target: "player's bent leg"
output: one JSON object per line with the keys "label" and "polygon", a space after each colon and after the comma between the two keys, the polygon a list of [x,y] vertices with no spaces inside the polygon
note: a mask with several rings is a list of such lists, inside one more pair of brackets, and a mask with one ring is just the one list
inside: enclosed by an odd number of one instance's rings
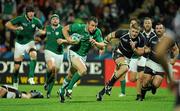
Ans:
{"label": "player's bent leg", "polygon": [[159,88],[163,80],[163,76],[159,75],[155,75],[152,82],[152,94],[156,94],[157,87],[158,88]]}
{"label": "player's bent leg", "polygon": [[13,77],[13,86],[17,88],[18,88],[19,80],[19,69],[21,64],[22,58],[21,57],[19,58],[15,58],[14,64]]}
{"label": "player's bent leg", "polygon": [[136,100],[140,100],[141,98],[141,91],[143,79],[143,76],[144,72],[142,71],[138,73],[138,76],[136,84],[137,94]]}
{"label": "player's bent leg", "polygon": [[28,81],[31,85],[35,84],[33,77],[34,79],[34,72],[36,65],[37,53],[35,48],[31,48],[29,51],[30,59],[29,72],[28,78],[29,77]]}
{"label": "player's bent leg", "polygon": [[141,90],[141,100],[142,102],[145,98],[146,93],[149,89],[148,85],[151,80],[152,76],[149,74],[144,74],[144,77]]}
{"label": "player's bent leg", "polygon": [[69,98],[71,96],[73,87],[75,83],[79,80],[80,80],[81,76],[85,75],[87,71],[87,68],[85,64],[80,58],[76,57],[73,57],[71,58],[72,66],[73,67],[78,70],[77,71],[73,76],[72,79],[69,84],[67,88],[67,92],[66,95],[68,96],[69,94]]}
{"label": "player's bent leg", "polygon": [[66,92],[65,92],[67,87],[69,84],[71,80],[73,75],[71,74],[74,74],[77,70],[75,68],[71,67],[70,68],[68,72],[68,75],[65,77],[61,88],[60,88],[58,92],[60,101],[62,103],[64,103],[65,99]]}

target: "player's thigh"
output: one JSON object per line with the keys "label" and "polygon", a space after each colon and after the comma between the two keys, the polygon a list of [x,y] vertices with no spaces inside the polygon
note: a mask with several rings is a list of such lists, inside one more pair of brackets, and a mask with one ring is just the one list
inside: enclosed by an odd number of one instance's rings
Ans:
{"label": "player's thigh", "polygon": [[26,47],[26,52],[29,53],[30,57],[35,58],[36,58],[37,55],[35,43],[34,41],[29,41],[31,42],[27,43],[25,47]]}
{"label": "player's thigh", "polygon": [[84,74],[86,73],[87,69],[87,68],[83,60],[79,57],[72,57],[71,59],[72,67],[73,67],[77,69],[79,73]]}
{"label": "player's thigh", "polygon": [[53,67],[55,67],[55,59],[53,54],[54,53],[48,50],[45,50],[45,60],[47,64],[47,68],[50,70],[52,70]]}
{"label": "player's thigh", "polygon": [[15,43],[14,57],[14,60],[17,61],[22,61],[23,60],[23,56],[26,49],[25,49],[24,45],[20,44],[16,42]]}

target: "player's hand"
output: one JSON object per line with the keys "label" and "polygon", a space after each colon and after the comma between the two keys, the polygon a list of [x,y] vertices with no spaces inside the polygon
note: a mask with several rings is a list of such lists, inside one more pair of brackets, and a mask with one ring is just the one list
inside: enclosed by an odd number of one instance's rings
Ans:
{"label": "player's hand", "polygon": [[64,43],[64,40],[62,39],[57,39],[57,43],[60,45]]}
{"label": "player's hand", "polygon": [[96,45],[96,40],[95,40],[91,38],[90,39],[89,41],[93,46]]}
{"label": "player's hand", "polygon": [[22,28],[24,27],[20,26],[16,28],[16,30],[20,30],[20,31],[24,29]]}
{"label": "player's hand", "polygon": [[147,53],[151,52],[151,49],[149,47],[145,46],[144,48],[144,52]]}

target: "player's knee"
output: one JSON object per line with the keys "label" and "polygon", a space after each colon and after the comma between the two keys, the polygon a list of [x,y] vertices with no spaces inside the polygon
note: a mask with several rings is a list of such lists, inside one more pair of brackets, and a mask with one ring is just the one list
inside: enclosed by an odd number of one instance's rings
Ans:
{"label": "player's knee", "polygon": [[31,60],[35,60],[37,58],[37,54],[36,49],[32,48],[29,50],[29,53]]}
{"label": "player's knee", "polygon": [[136,82],[136,78],[132,76],[130,76],[130,81],[132,82]]}
{"label": "player's knee", "polygon": [[83,75],[87,74],[87,68],[82,68],[84,69],[79,70],[79,72],[82,76]]}

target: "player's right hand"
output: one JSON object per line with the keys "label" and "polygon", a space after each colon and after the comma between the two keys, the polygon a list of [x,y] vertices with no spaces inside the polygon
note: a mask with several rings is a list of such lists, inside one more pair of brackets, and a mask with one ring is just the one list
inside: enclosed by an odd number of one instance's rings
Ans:
{"label": "player's right hand", "polygon": [[24,27],[20,26],[15,29],[17,30],[23,30],[23,28]]}

